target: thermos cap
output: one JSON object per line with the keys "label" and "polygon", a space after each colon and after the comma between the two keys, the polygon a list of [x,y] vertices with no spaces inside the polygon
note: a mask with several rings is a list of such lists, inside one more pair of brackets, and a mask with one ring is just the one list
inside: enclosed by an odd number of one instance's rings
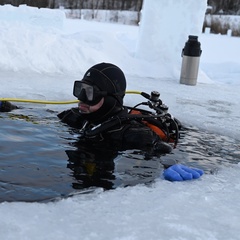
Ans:
{"label": "thermos cap", "polygon": [[198,40],[198,36],[189,35],[189,39],[188,40],[185,44],[185,46],[183,50],[183,55],[188,56],[199,57],[201,54],[202,53],[201,46],[200,42]]}

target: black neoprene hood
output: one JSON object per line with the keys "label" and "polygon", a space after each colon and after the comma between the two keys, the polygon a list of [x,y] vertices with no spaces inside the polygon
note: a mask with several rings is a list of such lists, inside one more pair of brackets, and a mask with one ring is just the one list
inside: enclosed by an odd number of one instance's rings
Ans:
{"label": "black neoprene hood", "polygon": [[82,81],[87,83],[90,84],[96,85],[101,91],[105,91],[110,95],[115,95],[121,98],[123,98],[125,94],[126,86],[126,81],[125,76],[123,72],[120,68],[113,64],[109,63],[101,63],[93,66],[89,69],[87,71],[84,75]]}
{"label": "black neoprene hood", "polygon": [[89,85],[95,85],[101,91],[105,92],[103,105],[95,112],[89,113],[83,116],[88,120],[97,123],[101,122],[116,114],[123,109],[123,99],[125,95],[126,87],[126,81],[125,76],[123,72],[120,68],[113,64],[109,63],[100,63],[93,66],[89,69],[87,71],[84,75],[83,79],[81,81],[86,83]]}

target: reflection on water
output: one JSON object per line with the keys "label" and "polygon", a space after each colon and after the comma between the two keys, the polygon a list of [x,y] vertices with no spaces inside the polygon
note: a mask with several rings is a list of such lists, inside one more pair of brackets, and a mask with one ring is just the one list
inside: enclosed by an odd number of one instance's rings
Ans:
{"label": "reflection on water", "polygon": [[190,166],[195,166],[204,169],[206,173],[213,172],[219,168],[219,165],[223,165],[226,166],[230,164],[237,164],[240,160],[240,144],[234,139],[228,137],[206,132],[197,130],[196,128],[185,128],[181,133],[181,138],[178,147],[174,151],[175,156],[180,162],[185,163]]}
{"label": "reflection on water", "polygon": [[[145,184],[150,183],[161,175],[162,167],[159,158],[146,159],[142,152],[134,150],[119,153],[105,149],[91,149],[91,147],[80,147],[76,148],[73,143],[77,141],[77,137],[69,132],[69,128],[60,123],[56,117],[56,113],[48,112],[22,115],[20,110],[13,113],[1,113],[0,120],[1,124],[0,139],[0,202],[7,201],[47,201],[51,199],[65,197],[75,193],[85,193],[99,187],[106,189],[112,189],[118,187],[131,186],[141,183]],[[226,137],[200,131],[193,128],[182,131],[180,141],[178,147],[171,154],[161,157],[162,160],[175,159],[180,162],[191,166],[203,168],[208,174],[218,168],[219,164],[224,165],[240,163],[240,155],[239,144],[233,139]]]}
{"label": "reflection on water", "polygon": [[145,161],[141,151],[132,150],[119,153],[115,151],[104,149],[95,149],[83,147],[78,147],[78,150],[65,150],[68,157],[68,168],[72,169],[72,174],[75,180],[73,184],[73,188],[77,189],[81,189],[94,186],[97,187],[101,187],[105,189],[111,189],[122,186],[122,187],[131,186],[141,183],[148,183],[152,182],[155,178],[159,176],[162,168],[159,159],[153,159]]}

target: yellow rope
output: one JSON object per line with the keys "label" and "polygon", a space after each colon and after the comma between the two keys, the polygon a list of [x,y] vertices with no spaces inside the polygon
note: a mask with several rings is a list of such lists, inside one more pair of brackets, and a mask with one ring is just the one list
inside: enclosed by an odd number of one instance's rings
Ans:
{"label": "yellow rope", "polygon": [[126,94],[141,94],[143,92],[132,90],[128,90],[130,91],[126,91]]}
{"label": "yellow rope", "polygon": [[[72,104],[77,103],[80,101],[78,100],[62,101],[55,101],[43,100],[27,99],[10,98],[0,98],[0,101],[3,101],[18,102],[35,103],[40,104]],[[131,91],[126,91],[126,94],[141,94],[141,92],[139,91],[135,91],[129,90]]]}
{"label": "yellow rope", "polygon": [[0,98],[0,101],[4,101],[19,102],[33,103],[42,104],[71,104],[79,102],[77,101],[79,100],[65,101],[54,101],[42,100],[26,99],[10,98]]}

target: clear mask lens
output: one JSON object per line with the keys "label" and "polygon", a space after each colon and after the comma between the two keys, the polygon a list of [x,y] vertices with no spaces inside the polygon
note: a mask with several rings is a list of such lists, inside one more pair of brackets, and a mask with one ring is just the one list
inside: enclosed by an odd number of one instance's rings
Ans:
{"label": "clear mask lens", "polygon": [[86,98],[87,101],[93,101],[94,97],[94,87],[85,83],[84,83],[80,81],[75,81],[74,85],[73,94],[75,97],[80,98],[78,97],[85,98]]}
{"label": "clear mask lens", "polygon": [[81,81],[76,81],[74,82],[73,95],[76,97],[81,101],[90,105],[94,105],[100,101],[102,97],[106,96],[107,94],[107,93],[98,89],[97,86],[93,86]]}

